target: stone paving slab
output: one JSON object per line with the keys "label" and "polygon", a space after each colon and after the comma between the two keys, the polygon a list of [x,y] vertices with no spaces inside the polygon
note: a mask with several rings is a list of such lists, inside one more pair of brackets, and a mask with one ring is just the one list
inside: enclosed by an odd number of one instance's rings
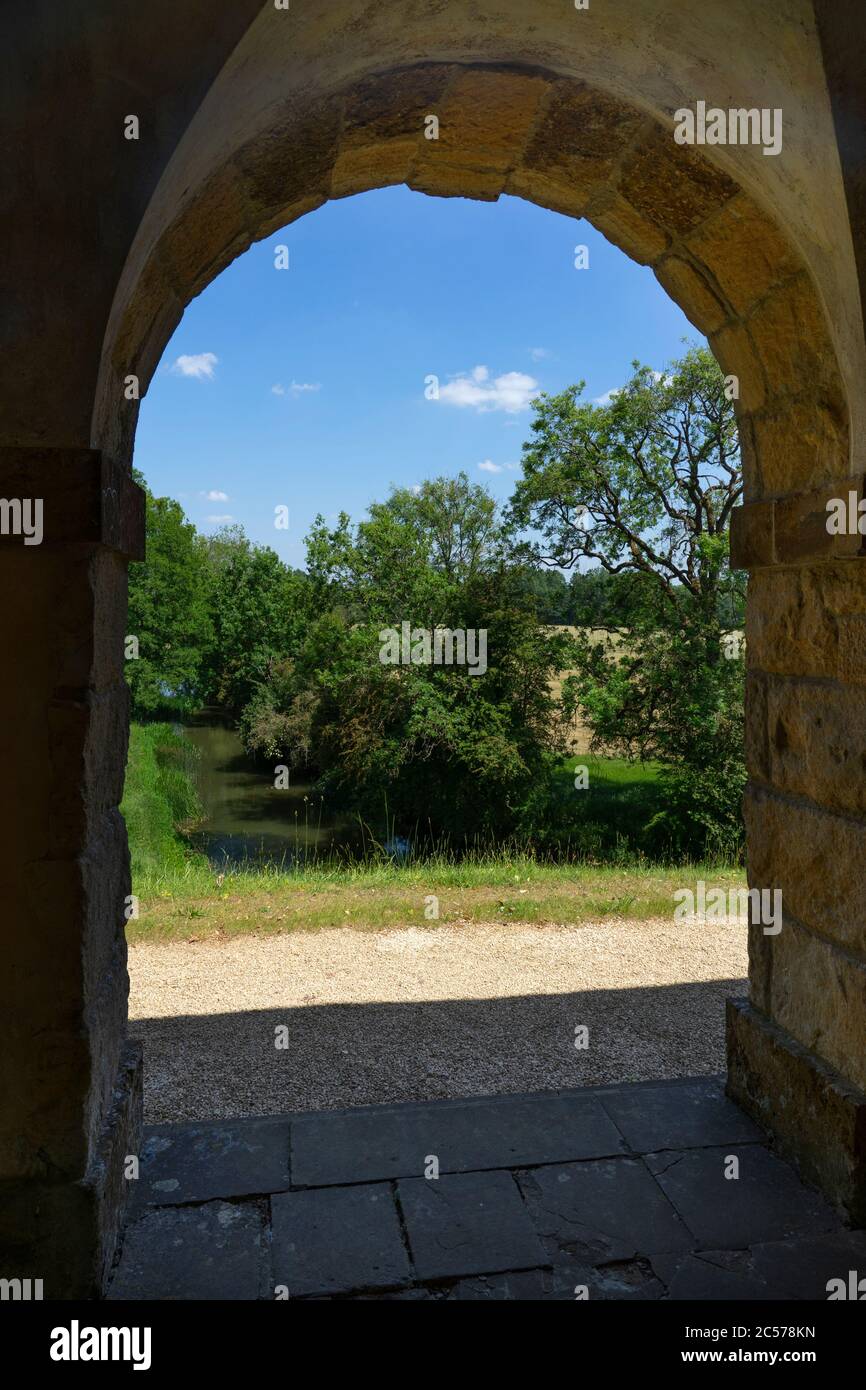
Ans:
{"label": "stone paving slab", "polygon": [[748,1116],[725,1095],[721,1082],[713,1077],[675,1086],[641,1086],[623,1087],[602,1095],[601,1102],[633,1150],[641,1154],[658,1151],[719,1144],[767,1143],[766,1136]]}
{"label": "stone paving slab", "polygon": [[[657,1182],[695,1237],[694,1244],[697,1249],[735,1249],[757,1243],[812,1235],[831,1230],[838,1225],[838,1218],[820,1196],[804,1188],[793,1169],[760,1145],[734,1146],[649,1154],[645,1159]],[[725,1178],[726,1163],[731,1156],[739,1160],[739,1178]]]}
{"label": "stone paving slab", "polygon": [[270,1193],[289,1187],[289,1140],[290,1124],[288,1118],[245,1119],[160,1126],[146,1129],[141,1155],[140,1176],[133,1196],[137,1204],[177,1204]]}
{"label": "stone paving slab", "polygon": [[[675,1299],[826,1300],[828,1280],[866,1277],[866,1231],[850,1231],[724,1096],[718,1078],[696,1079],[571,1091],[368,1108],[322,1114],[161,1126],[148,1129],[125,1244],[109,1295],[113,1299],[274,1299],[276,1285],[285,1284],[290,1298],[433,1301],[576,1300],[585,1287],[590,1301]],[[440,1160],[439,1179],[420,1176],[432,1154]],[[739,1178],[725,1179],[725,1161],[732,1155],[739,1159]],[[645,1147],[676,1135],[678,1146]]]}
{"label": "stone paving slab", "polygon": [[440,1174],[519,1167],[623,1153],[623,1139],[597,1098],[543,1093],[536,1096],[501,1097],[443,1105],[409,1105],[303,1116],[292,1122],[291,1161],[292,1186],[318,1186],[423,1176],[428,1155],[438,1158]]}
{"label": "stone paving slab", "polygon": [[126,1231],[122,1258],[107,1297],[112,1300],[216,1300],[249,1301],[268,1297],[268,1264],[264,1205],[257,1203],[229,1203],[217,1201],[191,1207],[147,1209]]}
{"label": "stone paving slab", "polygon": [[579,1257],[587,1266],[625,1260],[659,1251],[686,1251],[694,1247],[692,1235],[639,1158],[622,1158],[549,1166],[520,1176],[520,1184],[538,1231],[561,1249]]}
{"label": "stone paving slab", "polygon": [[745,1249],[707,1250],[684,1256],[664,1256],[653,1259],[653,1265],[667,1286],[670,1299],[731,1299],[745,1301],[827,1301],[829,1280],[842,1278],[847,1283],[851,1269],[866,1273],[866,1232],[841,1229],[823,1235],[757,1244]]}
{"label": "stone paving slab", "polygon": [[434,1181],[421,1178],[399,1180],[396,1187],[418,1280],[425,1281],[536,1268],[549,1264],[513,1177],[510,1172],[487,1172],[445,1175]]}
{"label": "stone paving slab", "polygon": [[311,1295],[331,1295],[363,1290],[390,1288],[411,1283],[411,1272],[391,1185],[385,1183],[343,1188],[331,1188],[279,1194],[272,1199],[274,1284],[287,1286],[289,1298]]}

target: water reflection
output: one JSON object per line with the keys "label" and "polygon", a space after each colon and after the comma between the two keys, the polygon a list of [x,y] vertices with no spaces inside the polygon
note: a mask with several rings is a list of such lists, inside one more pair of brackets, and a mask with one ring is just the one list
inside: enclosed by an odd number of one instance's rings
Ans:
{"label": "water reflection", "polygon": [[235,730],[215,721],[211,714],[202,715],[182,730],[200,752],[194,776],[206,820],[189,836],[191,844],[216,864],[237,863],[250,860],[286,863],[312,853],[328,853],[359,844],[361,838],[357,820],[325,806],[308,784],[300,782],[280,791],[274,787],[274,767],[264,761],[257,763],[248,757]]}

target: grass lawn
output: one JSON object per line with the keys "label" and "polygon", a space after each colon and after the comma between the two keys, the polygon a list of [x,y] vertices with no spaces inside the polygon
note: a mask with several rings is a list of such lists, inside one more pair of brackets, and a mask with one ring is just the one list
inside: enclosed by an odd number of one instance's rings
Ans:
{"label": "grass lawn", "polygon": [[744,870],[706,864],[675,868],[545,864],[503,856],[499,861],[457,864],[431,861],[423,865],[386,865],[352,868],[310,868],[291,874],[260,871],[229,873],[219,885],[214,871],[193,866],[183,880],[173,876],[142,896],[140,918],[127,923],[128,940],[191,940],[207,936],[348,926],[363,929],[413,925],[423,928],[437,925],[424,914],[430,894],[438,897],[439,923],[512,922],[575,924],[611,917],[641,920],[672,915],[674,890],[691,885],[700,877],[718,887],[745,886]]}

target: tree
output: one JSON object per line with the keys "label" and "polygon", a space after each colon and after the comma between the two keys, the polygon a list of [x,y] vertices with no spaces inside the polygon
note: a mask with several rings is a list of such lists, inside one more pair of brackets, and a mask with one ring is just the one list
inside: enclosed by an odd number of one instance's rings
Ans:
{"label": "tree", "polygon": [[205,665],[207,698],[238,714],[251,699],[259,684],[266,680],[273,665],[291,656],[300,642],[307,613],[307,577],[285,565],[271,548],[252,545],[239,526],[224,528],[205,543],[208,569],[208,599],[212,625],[212,640]]}
{"label": "tree", "polygon": [[210,640],[210,621],[207,604],[207,560],[198,536],[177,502],[167,497],[156,498],[146,489],[146,560],[130,567],[127,633],[138,640],[138,657],[126,662],[127,680],[131,690],[133,713],[138,716],[150,714],[165,706],[183,707],[195,704],[199,696],[203,657]]}
{"label": "tree", "polygon": [[[539,533],[533,550],[544,562],[568,568],[585,559],[595,560],[610,576],[640,580],[639,601],[628,608],[627,639],[614,653],[583,637],[580,667],[570,686],[599,743],[628,755],[661,760],[671,789],[667,830],[681,847],[739,835],[739,804],[745,777],[742,756],[743,661],[726,657],[724,615],[742,612],[743,576],[730,570],[728,534],[732,510],[742,495],[742,473],[733,405],[718,365],[706,349],[694,347],[662,374],[635,363],[632,378],[605,406],[582,401],[583,383],[536,402],[531,441],[524,446],[523,471],[512,504],[512,521]],[[707,786],[715,776],[715,795],[708,799]]]}
{"label": "tree", "polygon": [[[403,834],[465,836],[506,833],[515,827],[523,802],[562,743],[562,727],[550,678],[569,663],[569,639],[540,629],[522,565],[512,558],[508,532],[489,494],[462,476],[423,483],[417,492],[399,488],[355,527],[343,516],[332,530],[318,517],[308,540],[308,565],[318,613],[290,667],[283,666],[260,690],[241,723],[247,746],[298,766],[300,759],[319,773],[320,785],[380,827],[386,812]],[[428,660],[393,665],[380,660],[383,629],[400,630],[404,621],[414,630],[456,629],[486,631],[486,671],[473,674],[468,665],[436,665]]]}

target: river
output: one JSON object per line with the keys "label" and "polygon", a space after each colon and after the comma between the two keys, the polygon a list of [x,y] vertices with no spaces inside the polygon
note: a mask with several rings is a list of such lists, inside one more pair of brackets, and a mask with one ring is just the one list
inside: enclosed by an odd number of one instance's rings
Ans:
{"label": "river", "polygon": [[206,818],[190,836],[190,842],[216,865],[235,864],[248,861],[286,863],[311,854],[326,854],[357,845],[360,838],[356,819],[327,810],[310,785],[300,781],[278,791],[274,786],[274,767],[269,763],[253,761],[246,753],[235,729],[215,722],[211,711],[185,726],[183,732],[200,752],[194,777]]}

